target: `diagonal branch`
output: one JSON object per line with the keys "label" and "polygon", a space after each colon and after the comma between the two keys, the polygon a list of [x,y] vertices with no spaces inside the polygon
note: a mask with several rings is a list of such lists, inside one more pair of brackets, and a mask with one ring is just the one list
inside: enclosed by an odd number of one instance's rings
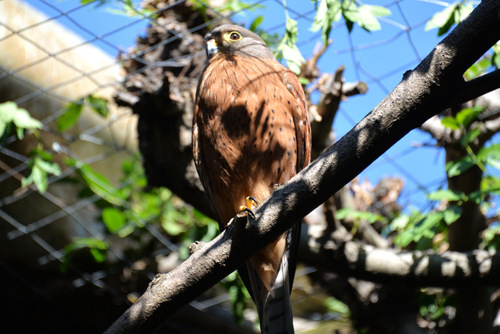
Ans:
{"label": "diagonal branch", "polygon": [[[461,77],[466,69],[500,39],[500,2],[496,0],[483,0],[465,21],[460,24],[412,71],[406,72],[402,81],[383,101],[346,135],[285,185],[279,188],[254,211],[255,219],[246,223],[244,218],[237,218],[231,226],[211,242],[204,245],[181,265],[167,274],[157,276],[142,297],[133,305],[108,329],[107,333],[147,333],[155,330],[180,307],[194,298],[236,269],[260,249],[274,240],[292,226],[293,222],[304,216],[331,196],[411,130],[419,126],[427,119],[448,107],[462,101],[464,96],[473,97],[465,94],[467,86]],[[500,86],[499,82],[473,90],[478,96]]]}

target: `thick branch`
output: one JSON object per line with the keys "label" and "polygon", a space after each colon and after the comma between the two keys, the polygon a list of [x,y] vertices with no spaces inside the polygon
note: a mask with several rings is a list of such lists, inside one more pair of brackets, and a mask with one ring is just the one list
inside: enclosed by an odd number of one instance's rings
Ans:
{"label": "thick branch", "polygon": [[348,276],[353,276],[357,278],[387,284],[397,283],[406,285],[425,286],[459,286],[498,285],[500,274],[500,253],[483,250],[478,250],[464,253],[448,251],[440,255],[433,251],[414,251],[402,252],[392,249],[383,249],[351,241],[332,247],[333,243],[328,242],[316,248],[308,249],[312,252],[307,258],[307,264],[315,266],[322,270],[338,272]]}
{"label": "thick branch", "polygon": [[[340,140],[285,185],[276,190],[267,200],[254,210],[256,220],[246,224],[238,220],[211,242],[205,245],[177,268],[165,275],[157,276],[144,295],[119,318],[106,333],[146,333],[160,326],[179,306],[188,302],[230,273],[251,257],[254,253],[280,236],[299,218],[304,216],[335,193],[408,132],[445,108],[455,104],[462,99],[465,84],[461,78],[466,69],[500,39],[500,2],[496,0],[483,0],[466,21],[458,25],[422,62],[415,70],[405,75],[402,82],[365,118]],[[500,88],[500,80],[496,86],[488,89]],[[477,95],[487,91],[476,90]]]}

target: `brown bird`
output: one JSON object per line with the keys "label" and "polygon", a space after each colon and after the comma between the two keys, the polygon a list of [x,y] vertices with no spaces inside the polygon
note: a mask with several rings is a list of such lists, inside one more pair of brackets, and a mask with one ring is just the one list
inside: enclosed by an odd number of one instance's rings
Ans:
{"label": "brown bird", "polygon": [[[222,25],[206,35],[208,63],[203,72],[197,89],[193,125],[193,151],[195,163],[206,192],[216,212],[221,230],[225,228],[232,218],[241,211],[251,209],[270,195],[275,185],[285,183],[310,162],[311,146],[311,134],[306,102],[303,89],[295,74],[281,65],[275,58],[265,42],[255,33],[236,25]],[[252,257],[248,265],[239,271],[258,308],[262,333],[293,333],[293,327],[289,296],[295,270],[295,260],[300,228],[300,223]]]}

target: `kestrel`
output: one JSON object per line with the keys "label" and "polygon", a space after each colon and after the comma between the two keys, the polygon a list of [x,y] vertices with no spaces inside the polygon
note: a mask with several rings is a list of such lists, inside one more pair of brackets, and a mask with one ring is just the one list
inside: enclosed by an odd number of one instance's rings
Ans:
{"label": "kestrel", "polygon": [[[236,25],[222,25],[206,35],[208,61],[198,85],[195,103],[193,126],[193,154],[198,173],[217,216],[222,231],[232,218],[243,209],[248,210],[271,195],[275,185],[285,183],[310,162],[311,146],[311,133],[306,101],[302,86],[294,73],[284,67],[277,61],[264,41],[255,33]],[[290,293],[295,269],[295,261],[300,229],[300,222],[256,255],[239,271],[258,308],[262,333],[293,333]]]}

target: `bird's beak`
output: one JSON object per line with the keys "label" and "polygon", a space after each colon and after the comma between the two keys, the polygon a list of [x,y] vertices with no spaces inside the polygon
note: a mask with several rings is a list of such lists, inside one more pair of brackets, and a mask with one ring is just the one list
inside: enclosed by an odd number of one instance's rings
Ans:
{"label": "bird's beak", "polygon": [[209,59],[213,56],[219,51],[217,43],[215,39],[211,39],[206,42],[206,49],[207,55]]}

